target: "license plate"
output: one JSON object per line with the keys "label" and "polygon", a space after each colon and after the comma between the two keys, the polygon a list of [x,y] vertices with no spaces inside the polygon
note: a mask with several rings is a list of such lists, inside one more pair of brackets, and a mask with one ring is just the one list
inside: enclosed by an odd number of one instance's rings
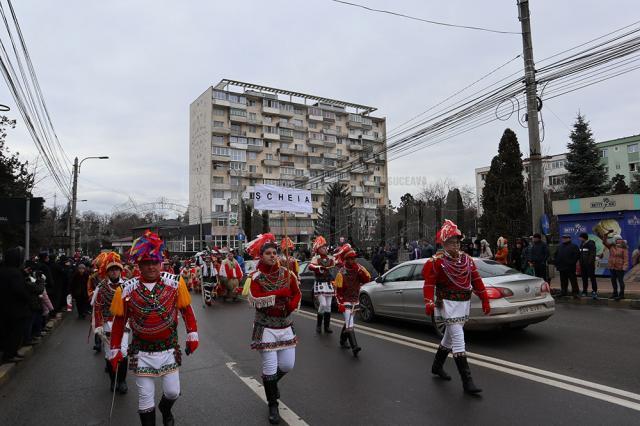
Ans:
{"label": "license plate", "polygon": [[531,305],[533,306],[528,306],[520,307],[519,310],[522,313],[527,313],[539,311],[544,309],[544,305]]}

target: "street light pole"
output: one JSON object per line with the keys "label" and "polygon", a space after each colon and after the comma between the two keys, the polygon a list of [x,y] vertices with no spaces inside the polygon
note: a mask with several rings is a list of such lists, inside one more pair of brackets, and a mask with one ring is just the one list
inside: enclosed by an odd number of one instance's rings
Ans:
{"label": "street light pole", "polygon": [[79,162],[76,156],[74,160],[73,173],[72,196],[71,208],[70,231],[70,251],[69,255],[73,255],[75,251],[76,241],[76,221],[77,187],[77,182],[80,171],[81,164],[86,160],[91,159],[108,159],[108,156],[94,156],[92,157],[85,157]]}

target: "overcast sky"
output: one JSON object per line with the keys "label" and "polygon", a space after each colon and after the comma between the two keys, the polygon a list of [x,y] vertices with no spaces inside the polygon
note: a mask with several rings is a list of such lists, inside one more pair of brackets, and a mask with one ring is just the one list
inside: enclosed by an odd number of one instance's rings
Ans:
{"label": "overcast sky", "polygon": [[[80,175],[78,197],[89,200],[78,209],[110,212],[130,196],[140,202],[157,200],[162,196],[186,205],[188,201],[188,105],[209,86],[228,78],[350,101],[379,108],[374,115],[385,116],[390,130],[522,52],[522,37],[435,26],[337,4],[329,0],[139,1],[103,1],[67,0],[63,2],[23,0],[13,2],[60,140],[69,156],[109,155],[110,161],[85,161]],[[542,153],[554,154],[565,151],[569,128],[579,110],[587,116],[597,141],[640,133],[638,119],[638,71],[547,102],[544,113],[546,134]],[[531,7],[535,58],[540,59],[640,19],[640,4],[635,0],[605,2],[594,0],[532,0]],[[527,133],[514,118],[507,122],[497,122],[388,164],[391,178],[408,177],[436,180],[446,176],[462,184],[474,185],[474,168],[489,164],[505,126],[515,130],[525,153],[528,145]],[[353,0],[365,4],[429,19],[519,32],[516,1]],[[7,137],[8,147],[30,161],[36,158],[35,146],[27,134],[4,82],[0,86],[0,101],[13,107],[9,115],[20,123]],[[420,191],[415,185],[390,185],[391,202],[397,204],[402,193]],[[55,185],[47,178],[35,190],[52,205]],[[511,63],[497,78],[522,69],[521,58]]]}

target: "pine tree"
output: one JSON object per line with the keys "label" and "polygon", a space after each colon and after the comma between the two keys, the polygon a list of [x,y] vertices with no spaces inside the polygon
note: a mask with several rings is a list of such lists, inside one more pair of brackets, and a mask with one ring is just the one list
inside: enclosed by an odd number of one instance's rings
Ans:
{"label": "pine tree", "polygon": [[504,236],[510,239],[517,236],[521,236],[528,232],[530,227],[526,202],[523,172],[522,156],[516,134],[511,129],[506,129],[499,143],[498,155],[493,158],[490,169],[487,174],[482,195],[483,214],[481,218],[482,232],[492,244],[500,236]]}
{"label": "pine tree", "polygon": [[627,194],[631,191],[629,187],[625,181],[625,176],[620,174],[616,174],[611,180],[610,189],[611,194],[615,195],[622,194]]}
{"label": "pine tree", "polygon": [[568,144],[567,162],[564,164],[567,171],[565,190],[566,195],[570,198],[581,198],[601,195],[607,192],[608,188],[607,179],[604,165],[600,161],[600,154],[595,142],[588,122],[584,120],[584,115],[578,114],[577,118],[570,136],[571,141]]}
{"label": "pine tree", "polygon": [[640,173],[634,173],[630,184],[630,192],[636,194],[640,194]]}
{"label": "pine tree", "polygon": [[348,239],[351,239],[352,219],[352,214],[354,206],[353,200],[347,186],[339,182],[331,184],[327,189],[322,205],[322,210],[316,222],[315,229],[316,234],[324,236],[329,244],[333,247],[340,236],[344,236]]}

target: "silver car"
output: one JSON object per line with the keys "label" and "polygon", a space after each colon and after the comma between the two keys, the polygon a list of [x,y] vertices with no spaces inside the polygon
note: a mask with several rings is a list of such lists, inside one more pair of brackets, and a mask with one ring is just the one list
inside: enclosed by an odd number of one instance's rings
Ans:
{"label": "silver car", "polygon": [[[472,295],[469,321],[465,324],[466,329],[482,330],[500,327],[522,329],[531,324],[543,321],[552,316],[555,310],[555,303],[550,293],[550,286],[543,279],[524,274],[491,260],[473,258],[490,297],[491,312],[488,316],[483,314],[480,299],[474,294]],[[425,310],[422,270],[427,259],[420,259],[400,264],[360,289],[360,318],[366,322],[370,322],[377,316],[381,316],[428,323],[441,333],[445,326],[441,323],[437,323],[434,317],[426,317]]]}

